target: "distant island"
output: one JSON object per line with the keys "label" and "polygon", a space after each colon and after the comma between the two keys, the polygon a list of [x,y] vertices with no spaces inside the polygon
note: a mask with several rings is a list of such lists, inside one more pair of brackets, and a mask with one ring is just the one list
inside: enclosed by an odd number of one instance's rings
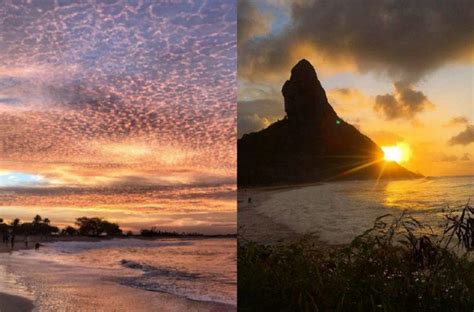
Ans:
{"label": "distant island", "polygon": [[286,114],[285,118],[274,123],[261,131],[244,135],[238,142],[238,187],[304,183],[335,180],[391,178],[395,179],[418,178],[422,176],[407,169],[394,162],[387,162],[383,160],[383,152],[379,146],[353,126],[339,117],[327,100],[326,94],[317,76],[315,69],[307,60],[303,59],[296,64],[291,71],[290,80],[286,81],[282,89]]}

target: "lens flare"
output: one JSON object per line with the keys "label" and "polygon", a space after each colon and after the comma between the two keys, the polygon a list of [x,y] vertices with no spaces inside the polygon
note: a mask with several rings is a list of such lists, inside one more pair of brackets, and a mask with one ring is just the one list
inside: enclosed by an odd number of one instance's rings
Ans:
{"label": "lens flare", "polygon": [[392,161],[397,163],[401,163],[406,162],[410,159],[411,155],[411,151],[409,146],[405,143],[397,143],[397,145],[391,146],[382,146],[382,149],[384,153],[384,160],[387,161]]}

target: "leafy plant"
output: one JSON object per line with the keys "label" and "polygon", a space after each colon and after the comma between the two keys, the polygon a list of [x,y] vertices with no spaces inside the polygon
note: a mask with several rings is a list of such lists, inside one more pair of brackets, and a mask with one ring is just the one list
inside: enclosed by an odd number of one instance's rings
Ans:
{"label": "leafy plant", "polygon": [[[404,212],[399,216],[385,215],[376,219],[373,227],[354,239],[349,245],[341,247],[331,247],[316,243],[309,239],[289,245],[266,246],[242,240],[239,241],[238,265],[238,297],[239,311],[471,311],[474,306],[474,264],[468,258],[468,253],[459,254],[448,248],[458,237],[462,243],[458,247],[469,246],[472,242],[472,234],[466,233],[472,229],[469,224],[473,212],[468,203],[455,222],[447,217],[444,231],[437,237],[432,230]],[[452,243],[446,243],[450,236]]]}

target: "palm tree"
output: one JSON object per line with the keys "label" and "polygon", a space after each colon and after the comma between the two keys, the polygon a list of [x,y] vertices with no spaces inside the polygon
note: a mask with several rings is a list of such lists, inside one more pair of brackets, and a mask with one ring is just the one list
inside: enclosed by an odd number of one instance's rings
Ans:
{"label": "palm tree", "polygon": [[40,215],[36,215],[33,220],[33,224],[36,225],[41,223],[42,221],[42,217]]}
{"label": "palm tree", "polygon": [[17,230],[20,223],[20,219],[17,218],[15,219],[11,222],[12,231],[15,235],[17,232]]}

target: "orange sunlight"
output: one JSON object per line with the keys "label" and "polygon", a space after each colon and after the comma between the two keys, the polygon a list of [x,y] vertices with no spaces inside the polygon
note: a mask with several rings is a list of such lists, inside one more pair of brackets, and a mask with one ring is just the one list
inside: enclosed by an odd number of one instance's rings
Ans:
{"label": "orange sunlight", "polygon": [[401,163],[406,162],[410,159],[411,155],[411,150],[407,143],[397,143],[396,145],[390,146],[382,146],[382,149],[384,153],[384,160],[387,161],[392,161],[397,163]]}

